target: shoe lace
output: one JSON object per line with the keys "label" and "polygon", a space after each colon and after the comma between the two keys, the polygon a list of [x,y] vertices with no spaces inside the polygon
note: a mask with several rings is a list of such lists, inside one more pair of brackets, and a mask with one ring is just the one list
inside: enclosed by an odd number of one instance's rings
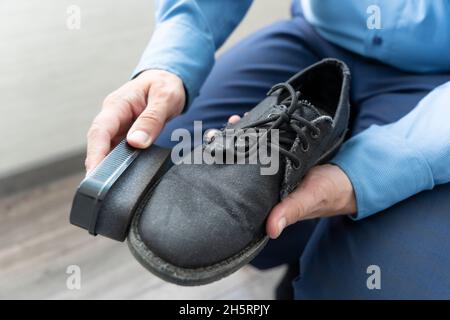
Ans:
{"label": "shoe lace", "polygon": [[288,94],[281,102],[277,102],[276,107],[282,110],[281,112],[269,115],[266,119],[256,121],[242,128],[244,130],[251,128],[255,129],[262,128],[267,128],[267,133],[271,132],[274,128],[280,130],[279,139],[279,144],[274,143],[268,135],[269,142],[273,148],[277,148],[279,152],[293,162],[294,167],[300,167],[300,158],[294,153],[290,151],[297,137],[303,152],[309,151],[309,144],[308,139],[303,128],[307,128],[311,137],[315,140],[320,134],[320,129],[316,126],[317,122],[312,123],[304,117],[304,108],[306,107],[312,110],[318,114],[320,114],[316,107],[312,103],[305,99],[300,100],[301,93],[295,91],[293,87],[288,83],[280,83],[273,86],[266,95],[270,95],[279,89],[286,90]]}

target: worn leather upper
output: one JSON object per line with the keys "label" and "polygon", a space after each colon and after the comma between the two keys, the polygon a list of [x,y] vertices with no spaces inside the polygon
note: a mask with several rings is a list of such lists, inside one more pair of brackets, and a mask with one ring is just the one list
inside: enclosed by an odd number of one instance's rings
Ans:
{"label": "worn leather upper", "polygon": [[[185,268],[201,268],[225,261],[265,235],[265,220],[272,207],[295,188],[308,169],[342,137],[346,130],[349,112],[348,94],[349,84],[349,71],[343,63],[333,59],[327,59],[312,66],[287,81],[306,98],[321,110],[322,114],[309,113],[309,120],[313,121],[320,116],[330,118],[316,123],[321,132],[320,137],[314,137],[305,131],[310,147],[306,152],[302,150],[298,139],[293,143],[291,151],[301,158],[301,165],[294,168],[290,160],[282,156],[280,170],[274,175],[260,175],[260,165],[181,164],[173,166],[163,177],[160,182],[154,189],[147,203],[143,206],[138,228],[141,239],[151,251],[168,263]],[[270,113],[282,112],[276,103],[280,101],[279,94],[286,94],[281,90],[266,98],[237,124],[228,128],[242,128],[259,119],[265,119]],[[218,146],[214,142],[196,148],[213,148]]]}

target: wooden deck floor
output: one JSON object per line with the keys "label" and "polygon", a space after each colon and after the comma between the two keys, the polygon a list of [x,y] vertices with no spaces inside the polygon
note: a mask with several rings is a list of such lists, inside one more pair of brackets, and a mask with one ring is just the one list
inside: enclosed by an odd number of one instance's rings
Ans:
{"label": "wooden deck floor", "polygon": [[[92,237],[82,230],[69,224],[68,215],[74,190],[82,177],[81,173],[0,200],[0,299],[269,299],[273,298],[273,289],[283,272],[283,267],[262,273],[248,266],[229,277],[218,282],[205,286],[191,288],[177,286],[163,282],[149,273],[135,261],[125,244],[116,242],[100,237]],[[67,276],[66,271],[69,265],[78,265],[81,269],[81,290],[69,290],[66,285]]]}

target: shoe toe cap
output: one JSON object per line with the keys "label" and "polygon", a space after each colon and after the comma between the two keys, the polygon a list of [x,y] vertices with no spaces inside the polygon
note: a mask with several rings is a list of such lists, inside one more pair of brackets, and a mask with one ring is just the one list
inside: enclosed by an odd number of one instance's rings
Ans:
{"label": "shoe toe cap", "polygon": [[[209,170],[200,165],[174,166],[164,177],[153,191],[149,200],[142,211],[138,226],[140,237],[149,250],[165,261],[179,267],[188,268],[197,268],[206,267],[227,259],[237,254],[252,242],[258,240],[264,235],[265,219],[269,210],[277,200],[278,195],[268,196],[244,184],[236,183],[229,185],[233,179],[232,166],[223,166],[219,169]],[[253,175],[247,169],[245,174]]]}

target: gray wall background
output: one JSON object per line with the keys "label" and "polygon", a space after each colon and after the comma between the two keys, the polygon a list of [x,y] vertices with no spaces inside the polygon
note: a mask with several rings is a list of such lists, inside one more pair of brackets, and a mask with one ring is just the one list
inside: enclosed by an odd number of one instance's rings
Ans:
{"label": "gray wall background", "polygon": [[[72,154],[84,152],[85,134],[93,117],[98,111],[105,96],[127,80],[135,66],[152,32],[153,26],[153,0],[134,0],[0,0],[0,127],[2,138],[0,144],[0,177],[9,176]],[[255,0],[249,14],[227,42],[222,50],[229,47],[243,36],[280,18],[288,17],[290,0]],[[81,7],[81,30],[69,30],[66,25],[67,9],[71,4]]]}

